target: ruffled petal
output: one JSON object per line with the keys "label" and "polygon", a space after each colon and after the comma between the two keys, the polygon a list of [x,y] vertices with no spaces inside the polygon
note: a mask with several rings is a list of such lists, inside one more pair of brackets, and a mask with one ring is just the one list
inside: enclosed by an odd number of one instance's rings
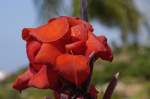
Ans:
{"label": "ruffled petal", "polygon": [[35,56],[39,50],[41,46],[41,45],[42,44],[37,41],[27,41],[26,49],[28,58],[29,58],[30,63],[33,63]]}
{"label": "ruffled petal", "polygon": [[88,39],[86,43],[87,48],[86,52],[86,56],[88,56],[93,52],[97,53],[96,54],[96,58],[99,58],[100,56],[100,58],[105,60],[112,61],[113,57],[112,58],[112,53],[110,47],[108,46],[106,37],[103,36],[97,37],[93,34],[91,33],[89,33],[89,35]]}
{"label": "ruffled petal", "polygon": [[56,83],[58,76],[57,78],[57,73],[48,67],[47,66],[43,66],[40,71],[31,78],[29,82],[29,85],[33,87],[42,89],[53,88],[51,89],[55,88],[56,84],[58,83]]}
{"label": "ruffled petal", "polygon": [[[68,17],[67,15],[67,17],[70,27],[81,24],[85,25],[85,26],[88,30],[92,32],[93,30],[92,25],[87,22],[76,17]],[[66,17],[66,16],[65,15],[65,17]]]}
{"label": "ruffled petal", "polygon": [[76,25],[71,28],[71,36],[77,39],[81,40],[86,41],[88,37],[88,30],[84,24],[78,24],[80,25]]}
{"label": "ruffled petal", "polygon": [[71,27],[79,24],[79,20],[78,22],[79,18],[75,17],[65,16],[61,16],[67,18],[69,23],[70,28]]}
{"label": "ruffled petal", "polygon": [[102,42],[103,46],[105,46],[106,50],[105,52],[99,52],[97,55],[97,56],[102,58],[104,60],[112,61],[113,60],[113,56],[112,51],[108,44],[107,45],[107,40],[105,36],[99,36],[96,38],[100,41],[98,42]]}
{"label": "ruffled petal", "polygon": [[44,63],[49,64],[53,64],[54,66],[56,58],[56,57],[62,53],[57,49],[57,48],[52,45],[47,43],[48,44],[45,43],[43,44],[42,44],[41,48],[37,54],[35,58],[35,63],[42,63],[46,64]]}
{"label": "ruffled petal", "polygon": [[100,42],[94,34],[90,33],[89,33],[87,42],[86,43],[87,47],[87,51],[88,53],[86,54],[89,54],[93,51],[97,52],[98,51],[104,52],[106,49],[103,45],[102,42]]}
{"label": "ruffled petal", "polygon": [[57,57],[56,64],[56,69],[62,76],[63,77],[67,80],[77,85],[78,86],[82,84],[87,78],[89,74],[90,70],[89,66],[88,65],[87,59],[83,56],[79,55],[75,55],[63,54],[65,55],[61,55]]}
{"label": "ruffled petal", "polygon": [[85,42],[83,41],[76,41],[78,42],[74,42],[70,44],[66,44],[65,47],[67,52],[77,55],[78,54],[83,54],[81,55],[85,54],[86,46]]}
{"label": "ruffled petal", "polygon": [[52,42],[57,40],[61,38],[66,34],[69,29],[69,25],[67,19],[63,17],[58,17],[60,18],[57,18],[53,20],[48,23],[37,28],[24,28],[22,34],[22,36],[24,40],[28,40],[29,38],[33,37],[42,42]]}
{"label": "ruffled petal", "polygon": [[17,79],[13,84],[13,88],[14,88],[19,91],[21,92],[22,90],[28,88],[29,87],[28,83],[31,78],[34,74],[34,72],[29,68],[24,74],[20,75]]}

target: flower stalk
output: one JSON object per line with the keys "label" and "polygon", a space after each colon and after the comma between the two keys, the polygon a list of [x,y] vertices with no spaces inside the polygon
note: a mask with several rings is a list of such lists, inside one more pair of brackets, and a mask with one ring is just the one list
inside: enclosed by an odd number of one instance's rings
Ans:
{"label": "flower stalk", "polygon": [[80,0],[81,3],[80,4],[81,8],[80,6],[81,10],[81,19],[82,19],[88,22],[88,0]]}

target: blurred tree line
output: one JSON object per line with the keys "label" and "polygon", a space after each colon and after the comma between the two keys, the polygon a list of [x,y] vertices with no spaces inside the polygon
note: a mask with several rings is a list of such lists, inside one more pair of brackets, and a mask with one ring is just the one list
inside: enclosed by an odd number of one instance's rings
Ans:
{"label": "blurred tree line", "polygon": [[[89,0],[89,14],[91,18],[96,18],[100,20],[100,22],[109,27],[114,27],[116,26],[120,28],[121,30],[121,38],[125,48],[128,44],[128,37],[129,33],[133,33],[135,35],[135,39],[134,44],[138,45],[138,41],[136,35],[137,37],[138,29],[140,22],[141,16],[139,12],[136,8],[133,2],[133,0]],[[74,15],[79,15],[78,10],[79,10],[77,6],[79,5],[80,1],[81,0],[74,0]]]}
{"label": "blurred tree line", "polygon": [[[129,50],[128,54],[130,55],[124,56],[124,55],[120,53],[120,49],[114,51],[115,55],[115,60],[111,63],[103,61],[99,61],[95,63],[95,65],[93,75],[93,79],[92,81],[95,85],[96,83],[96,88],[98,89],[99,93],[98,99],[102,99],[101,96],[103,96],[104,88],[108,81],[109,82],[110,80],[112,75],[116,72],[120,72],[120,75],[119,82],[116,89],[115,93],[113,95],[112,99],[149,99],[150,95],[150,74],[149,70],[150,62],[150,48],[145,47],[143,51],[137,52],[136,52],[134,47],[127,50]],[[26,68],[24,68],[8,76],[5,80],[1,81],[0,82],[0,99],[44,99],[45,96],[48,96],[52,98],[50,99],[54,99],[51,90],[45,90],[33,88],[30,88],[25,90],[21,93],[20,93],[12,88],[12,82],[14,82],[18,75],[21,75],[25,70],[26,72]],[[124,90],[119,90],[121,88]],[[136,89],[139,88],[141,89],[137,89],[139,90]],[[133,90],[138,90],[136,91]],[[121,87],[120,85],[121,83]]]}
{"label": "blurred tree line", "polygon": [[[129,46],[129,42],[128,38],[131,33],[133,41],[132,44],[136,47],[138,47],[139,46],[138,37],[139,28],[144,18],[144,16],[140,14],[140,13],[135,5],[133,0],[88,0],[89,5],[88,9],[89,13],[88,12],[91,21],[94,19],[98,19],[99,21],[100,22],[106,26],[111,27],[118,27],[121,31],[121,38],[123,45],[122,47],[125,49]],[[65,0],[34,0],[34,2],[40,17],[46,20],[54,16],[59,15],[59,11],[60,13],[63,9],[64,4]],[[75,16],[80,17],[80,0],[74,0],[68,1],[66,0],[66,2],[71,2],[72,5],[70,10],[72,10],[72,15]],[[150,27],[149,26],[146,21],[145,25],[146,27]]]}

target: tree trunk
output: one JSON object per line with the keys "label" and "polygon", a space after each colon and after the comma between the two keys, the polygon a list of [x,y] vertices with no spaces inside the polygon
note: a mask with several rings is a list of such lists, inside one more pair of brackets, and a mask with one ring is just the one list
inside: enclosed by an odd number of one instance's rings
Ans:
{"label": "tree trunk", "polygon": [[139,44],[138,39],[138,32],[134,34],[132,35],[134,35],[133,38],[134,42],[133,40],[133,47],[138,48]]}
{"label": "tree trunk", "polygon": [[121,40],[122,38],[122,42],[123,46],[122,44],[123,48],[122,46],[123,52],[126,52],[129,45],[128,42],[128,31],[126,29],[122,29]]}

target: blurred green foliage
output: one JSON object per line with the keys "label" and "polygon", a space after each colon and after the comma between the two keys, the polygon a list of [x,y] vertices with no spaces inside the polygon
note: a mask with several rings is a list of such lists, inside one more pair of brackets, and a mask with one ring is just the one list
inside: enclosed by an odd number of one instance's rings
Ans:
{"label": "blurred green foliage", "polygon": [[17,77],[18,76],[23,73],[26,69],[21,69],[23,70],[20,70],[15,73],[8,76],[4,81],[0,82],[0,99],[44,99],[45,96],[49,96],[53,98],[52,92],[49,90],[44,90],[32,88],[25,90],[27,91],[22,91],[20,94],[20,92],[15,90],[12,88],[12,84],[15,80]]}
{"label": "blurred green foliage", "polygon": [[[138,33],[138,29],[141,23],[143,17],[138,10],[135,5],[133,0],[99,0],[88,0],[89,2],[88,10],[89,12],[90,19],[97,19],[103,24],[109,27],[118,27],[121,31],[121,38],[124,44],[124,47],[127,47],[128,45],[128,36],[131,32],[133,35],[134,39],[133,43],[136,45],[138,45],[138,39],[137,37]],[[76,16],[80,16],[80,0],[73,0],[73,15]]]}
{"label": "blurred green foliage", "polygon": [[[133,44],[138,45],[138,37],[137,39],[138,31],[139,27],[143,18],[143,14],[142,16],[134,3],[134,0],[95,0],[88,0],[88,13],[91,20],[93,19],[97,19],[103,24],[110,27],[118,27],[121,31],[121,38],[124,44],[124,47],[128,46],[128,35],[132,33],[134,40]],[[40,16],[43,20],[47,20],[53,16],[59,15],[59,12],[62,12],[62,10],[64,7],[64,6],[60,0],[43,0],[42,2],[39,0],[34,0],[34,1],[39,13],[39,18]],[[82,0],[71,0],[72,4],[72,9],[69,10],[72,10],[72,15],[75,16],[80,17],[80,1]]]}
{"label": "blurred green foliage", "polygon": [[99,61],[95,64],[94,79],[94,83],[98,84],[102,84],[108,82],[113,74],[117,72],[120,72],[121,76],[122,79],[129,78],[135,78],[143,80],[150,81],[150,54],[150,48],[146,47],[143,47],[137,51],[134,47],[130,47],[126,53],[119,53],[115,51],[114,52],[115,56],[114,57],[114,62],[111,63],[107,62],[103,62]]}
{"label": "blurred green foliage", "polygon": [[[93,18],[97,18],[103,23],[108,26],[118,26],[122,28],[126,28],[130,30],[128,31],[136,31],[137,29],[139,20],[141,16],[139,12],[135,6],[133,0],[114,0],[116,1],[112,0],[87,0],[89,1],[89,5],[88,12],[89,10],[89,15],[93,20]],[[73,0],[73,14],[74,16],[78,16],[79,18],[80,14],[80,0]]]}
{"label": "blurred green foliage", "polygon": [[[98,87],[98,89],[100,85],[100,89],[103,88],[104,85],[110,81],[112,75],[117,72],[121,72],[120,73],[119,83],[123,83],[128,87],[134,85],[138,85],[142,87],[142,88],[139,93],[129,96],[125,94],[126,92],[121,93],[115,92],[112,99],[150,99],[147,97],[150,97],[150,68],[150,48],[145,47],[141,47],[137,52],[134,47],[130,47],[128,50],[128,52],[124,53],[121,52],[121,49],[118,49],[114,50],[114,61],[111,63],[100,60],[95,63],[94,73],[93,78],[93,83],[95,83]],[[23,69],[14,74],[10,75],[7,79],[1,82],[0,83],[0,99],[44,99],[45,96],[49,96],[53,98],[52,96],[52,92],[49,90],[42,90],[31,88],[24,91],[21,94],[13,89],[12,90],[11,84],[16,78],[16,76],[23,72],[26,69]],[[125,91],[127,90],[129,89],[125,89]],[[134,89],[134,88],[135,87],[131,88]],[[100,96],[102,96],[101,93]]]}

